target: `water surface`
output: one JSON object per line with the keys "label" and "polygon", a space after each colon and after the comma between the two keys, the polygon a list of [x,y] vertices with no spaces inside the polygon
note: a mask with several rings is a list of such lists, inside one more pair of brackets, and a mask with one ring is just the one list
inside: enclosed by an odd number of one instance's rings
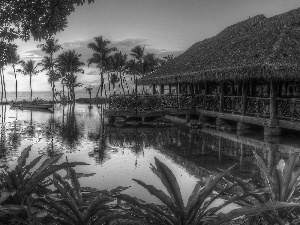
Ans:
{"label": "water surface", "polygon": [[151,171],[150,164],[154,164],[154,156],[168,165],[174,173],[180,185],[184,199],[187,201],[188,197],[197,181],[207,178],[212,172],[227,168],[235,164],[233,174],[246,178],[251,178],[259,180],[259,172],[254,162],[253,151],[255,151],[262,157],[269,169],[272,169],[280,158],[287,158],[290,153],[300,150],[299,133],[289,134],[278,138],[268,139],[264,138],[262,131],[246,136],[237,136],[235,132],[229,133],[208,129],[196,130],[181,126],[172,126],[164,128],[148,128],[142,127],[118,128],[105,125],[106,121],[101,112],[101,108],[94,105],[92,109],[88,109],[88,105],[78,104],[74,105],[56,105],[53,111],[40,111],[11,109],[7,106],[1,106],[1,112],[0,164],[2,168],[13,168],[16,164],[16,160],[22,149],[32,145],[29,161],[41,154],[45,158],[58,153],[65,153],[59,161],[79,161],[88,163],[88,166],[76,166],[76,172],[89,174],[93,176],[79,178],[82,185],[107,190],[120,186],[130,187],[124,193],[156,203],[160,202],[133,181],[132,178],[139,179],[160,189],[165,190],[159,180]]}

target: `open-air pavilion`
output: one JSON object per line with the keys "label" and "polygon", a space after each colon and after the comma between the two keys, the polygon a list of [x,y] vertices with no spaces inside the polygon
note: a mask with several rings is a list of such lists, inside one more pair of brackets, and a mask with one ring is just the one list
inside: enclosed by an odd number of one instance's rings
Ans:
{"label": "open-air pavilion", "polygon": [[124,112],[135,111],[136,115],[140,112],[151,112],[165,110],[166,113],[175,111],[179,114],[195,114],[200,115],[200,121],[209,118],[217,118],[217,127],[229,121],[236,121],[239,131],[247,130],[248,124],[261,125],[265,127],[265,134],[279,134],[282,128],[300,130],[300,8],[267,19],[264,15],[259,15],[228,27],[215,36],[196,43],[182,54],[154,72],[137,80],[139,85],[151,85],[153,95],[112,96],[110,106],[106,113],[119,111]]}

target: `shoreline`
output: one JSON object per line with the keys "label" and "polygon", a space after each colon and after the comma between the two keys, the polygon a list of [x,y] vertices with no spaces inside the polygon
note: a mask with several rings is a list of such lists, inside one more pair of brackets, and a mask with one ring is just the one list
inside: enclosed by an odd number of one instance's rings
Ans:
{"label": "shoreline", "polygon": [[[66,101],[58,100],[54,101],[50,100],[42,100],[41,98],[41,101],[29,101],[25,100],[17,101],[4,101],[0,102],[0,105],[9,105],[12,103],[32,103],[32,102],[40,104],[48,104],[65,103],[73,103],[73,101]],[[87,104],[104,104],[109,102],[109,98],[102,98],[98,97],[96,98],[79,98],[75,100],[76,103]]]}

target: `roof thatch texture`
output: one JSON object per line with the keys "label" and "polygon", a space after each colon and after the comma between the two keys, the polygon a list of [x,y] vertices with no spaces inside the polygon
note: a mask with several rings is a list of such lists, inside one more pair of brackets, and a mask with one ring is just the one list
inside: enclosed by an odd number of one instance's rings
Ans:
{"label": "roof thatch texture", "polygon": [[138,84],[162,84],[182,82],[215,81],[258,79],[268,80],[273,79],[293,80],[296,79],[300,80],[300,8],[267,19],[264,15],[259,15],[228,27],[215,36],[196,43],[182,54],[171,61],[154,72],[140,79]]}

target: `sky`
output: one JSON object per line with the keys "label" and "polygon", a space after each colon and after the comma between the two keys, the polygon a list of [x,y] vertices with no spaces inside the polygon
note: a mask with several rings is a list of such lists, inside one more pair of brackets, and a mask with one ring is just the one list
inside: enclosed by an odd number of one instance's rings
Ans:
{"label": "sky", "polygon": [[[57,34],[55,37],[63,47],[63,51],[73,49],[82,55],[81,60],[86,63],[87,59],[92,56],[92,51],[86,47],[88,43],[93,42],[93,38],[101,35],[106,39],[111,40],[111,46],[117,47],[120,52],[127,53],[136,45],[145,45],[146,52],[155,53],[157,57],[161,57],[169,55],[178,56],[195,43],[202,40],[216,35],[228,26],[260,14],[271,17],[300,7],[300,0],[95,0],[94,3],[76,7],[76,10],[68,18],[68,27],[63,31]],[[45,55],[37,48],[38,44],[45,43],[31,40],[27,42],[23,42],[19,40],[15,43],[19,45],[18,53],[24,61],[31,59],[38,61]],[[78,81],[85,86],[90,85],[97,86],[100,82],[99,69],[91,67],[83,66],[85,74],[78,74]],[[42,73],[33,77],[32,83],[33,91],[51,91],[51,88],[47,81],[47,76]],[[5,68],[5,78],[7,91],[15,91],[14,86],[15,82],[12,68],[9,66]],[[29,77],[19,74],[17,74],[19,84],[18,91],[29,91]]]}

